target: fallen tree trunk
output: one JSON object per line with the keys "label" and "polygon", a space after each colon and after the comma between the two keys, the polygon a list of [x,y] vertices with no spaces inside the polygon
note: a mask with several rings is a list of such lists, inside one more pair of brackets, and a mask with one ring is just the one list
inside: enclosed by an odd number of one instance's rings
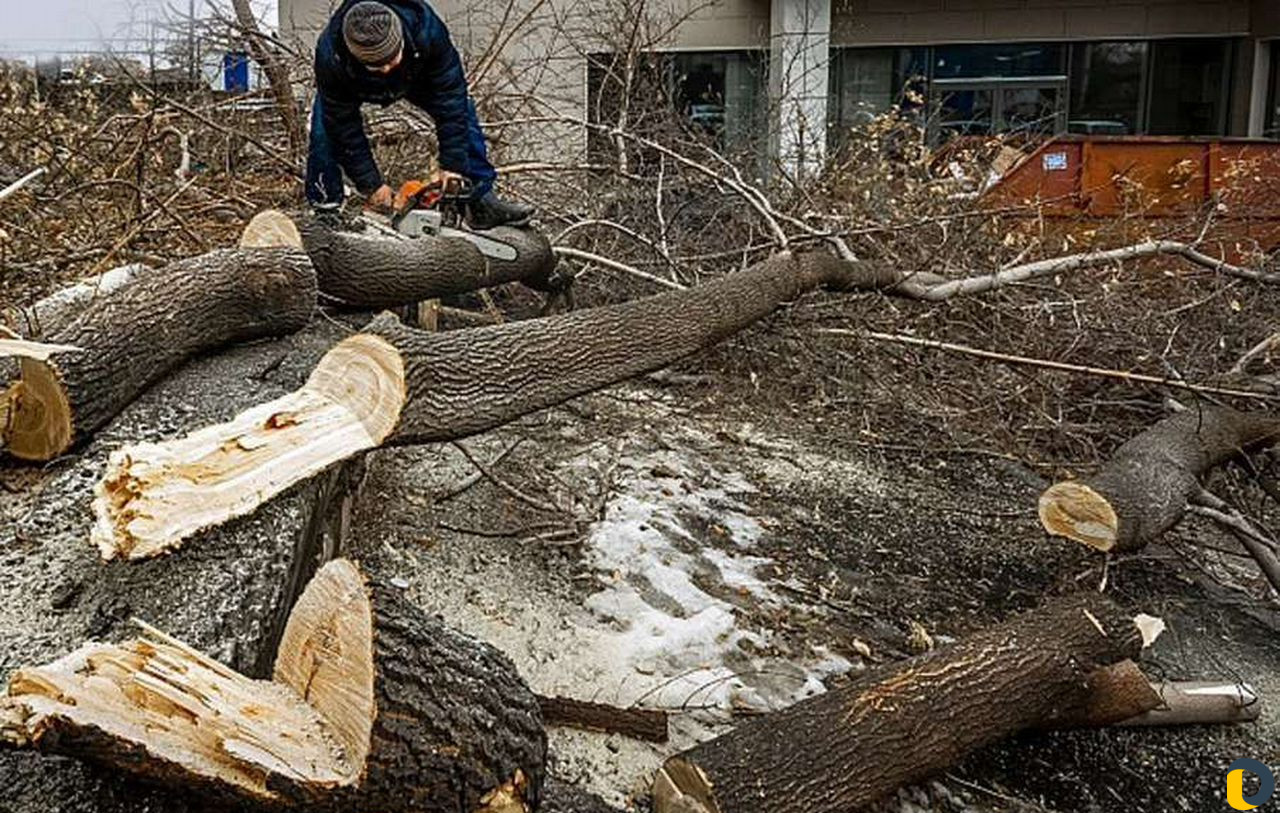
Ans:
{"label": "fallen tree trunk", "polygon": [[[108,471],[97,490],[95,540],[104,556],[146,557],[169,550],[195,532],[249,512],[285,488],[332,463],[379,444],[404,444],[456,439],[491,429],[533,412],[669,364],[712,345],[759,320],[784,303],[819,286],[842,290],[864,284],[866,268],[821,254],[780,256],[698,288],[556,317],[439,334],[412,330],[385,314],[323,361],[327,377],[344,385],[326,389],[318,401],[316,386],[253,408],[229,422],[176,441],[127,447],[114,454]],[[333,442],[334,426],[349,428],[340,436],[351,442]],[[358,424],[377,428],[361,436],[353,428]],[[397,387],[403,367],[403,392]],[[253,489],[236,487],[250,481]]]}
{"label": "fallen tree trunk", "polygon": [[140,392],[194,354],[220,345],[295,332],[310,320],[315,304],[314,272],[305,254],[291,248],[216,251],[159,268],[134,271],[121,286],[75,319],[44,335],[44,341],[81,348],[81,352],[59,352],[42,361],[25,357],[21,362],[21,379],[7,391],[8,421],[0,431],[8,453],[23,459],[41,461],[59,456],[120,413]]}
{"label": "fallen tree trunk", "polygon": [[515,260],[487,257],[467,239],[426,236],[402,239],[329,228],[313,219],[302,223],[303,243],[315,266],[321,294],[347,306],[365,309],[390,308],[517,281],[539,290],[548,290],[556,261],[546,237],[533,230],[503,227],[480,233],[515,249]]}
{"label": "fallen tree trunk", "polygon": [[131,264],[118,267],[68,286],[30,305],[12,307],[5,315],[5,319],[12,328],[27,338],[35,339],[55,333],[81,316],[104,297],[123,287],[138,274],[151,270],[147,265]]}
{"label": "fallen tree trunk", "polygon": [[1085,594],[1049,603],[945,649],[875,670],[856,682],[748,722],[722,736],[668,759],[654,781],[656,813],[792,813],[844,813],[872,802],[897,789],[949,767],[974,750],[1029,727],[1041,725],[1085,704],[1089,676],[1098,669],[1139,654],[1145,639],[1134,619],[1097,594]]}
{"label": "fallen tree trunk", "polygon": [[[16,521],[0,515],[6,554],[0,554],[0,607],[4,608],[0,634],[0,681],[23,664],[58,659],[86,640],[118,640],[132,633],[128,618],[161,619],[169,632],[248,677],[268,677],[292,605],[318,566],[341,551],[364,470],[361,458],[353,458],[290,489],[249,517],[221,526],[182,554],[144,561],[103,563],[86,552],[93,517],[85,493],[102,475],[110,451],[127,440],[156,439],[226,418],[242,403],[264,400],[295,388],[343,332],[328,321],[320,321],[281,340],[244,345],[192,361],[145,392],[78,454],[51,465],[50,477]],[[190,794],[148,789],[114,772],[68,760],[42,758],[30,751],[0,752],[0,806],[8,813],[45,813],[54,810],[130,813],[234,810]]]}
{"label": "fallen tree trunk", "polygon": [[1245,413],[1224,407],[1203,407],[1167,418],[1120,446],[1110,459],[1095,475],[1080,481],[1060,482],[1048,488],[1039,499],[1039,517],[1047,533],[1072,539],[1102,551],[1135,551],[1177,524],[1187,510],[1190,500],[1201,492],[1200,477],[1213,468],[1242,453],[1274,443],[1280,436],[1280,419],[1265,414]]}
{"label": "fallen tree trunk", "polygon": [[89,644],[50,665],[18,670],[0,704],[0,742],[93,760],[159,784],[283,806],[393,811],[427,810],[456,813],[524,811],[536,807],[543,779],[546,745],[537,701],[507,658],[490,647],[451,630],[410,604],[396,588],[366,578],[353,563],[339,558],[321,568],[294,606],[277,654],[272,681],[253,681],[173,638],[148,628],[142,638],[118,644]]}

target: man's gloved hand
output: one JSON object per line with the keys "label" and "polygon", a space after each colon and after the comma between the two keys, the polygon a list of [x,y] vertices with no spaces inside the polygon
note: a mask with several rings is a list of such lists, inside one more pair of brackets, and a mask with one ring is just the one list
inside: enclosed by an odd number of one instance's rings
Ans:
{"label": "man's gloved hand", "polygon": [[368,196],[366,203],[368,208],[387,214],[392,213],[394,203],[395,193],[389,185],[384,184]]}

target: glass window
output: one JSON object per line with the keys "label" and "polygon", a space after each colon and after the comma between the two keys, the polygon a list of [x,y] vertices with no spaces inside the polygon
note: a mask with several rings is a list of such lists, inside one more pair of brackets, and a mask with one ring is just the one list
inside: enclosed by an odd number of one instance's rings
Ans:
{"label": "glass window", "polygon": [[864,125],[876,116],[890,109],[896,100],[895,75],[895,55],[893,49],[841,49],[835,52],[831,67],[829,116],[841,130]]}
{"label": "glass window", "polygon": [[923,84],[927,77],[928,48],[834,48],[831,55],[829,78],[828,124],[830,144],[837,146],[844,141],[849,130],[866,124],[896,105],[910,111],[921,106],[925,95]]}
{"label": "glass window", "polygon": [[1011,43],[1007,44],[941,46],[933,48],[933,79],[963,79],[999,77],[1058,76],[1065,75],[1064,46],[1056,43]]}
{"label": "glass window", "polygon": [[1147,131],[1152,134],[1193,135],[1221,135],[1225,133],[1228,112],[1229,74],[1231,43],[1220,39],[1159,40],[1152,45],[1150,96]]}
{"label": "glass window", "polygon": [[1059,118],[1063,108],[1060,88],[1053,86],[1027,85],[1000,88],[1000,119],[999,126],[1001,131],[1029,135],[1051,134],[1059,131]]}
{"label": "glass window", "polygon": [[[673,108],[681,114],[692,129],[711,138],[718,148],[731,152],[763,149],[767,133],[767,79],[765,53],[761,50],[714,52],[648,53],[640,56],[632,67],[630,102],[626,109],[630,130],[644,134],[648,122],[668,122]],[[587,81],[589,120],[595,123],[613,123],[619,118],[626,67],[621,55],[597,54],[589,57]],[[587,150],[594,160],[607,160],[615,146],[608,133],[590,132]]]}
{"label": "glass window", "polygon": [[1141,114],[1143,103],[1143,92],[1148,44],[1144,42],[1095,42],[1074,45],[1072,58],[1070,114],[1067,126],[1069,132],[1089,134],[1124,135],[1142,132]]}
{"label": "glass window", "polygon": [[1264,132],[1264,136],[1270,138],[1280,138],[1280,39],[1267,44],[1270,49],[1270,57],[1271,67],[1270,71],[1267,112]]}
{"label": "glass window", "polygon": [[940,104],[938,116],[939,127],[945,132],[961,135],[985,135],[993,133],[996,124],[995,113],[995,91],[989,87],[980,89],[956,90],[944,92],[940,96]]}
{"label": "glass window", "polygon": [[691,126],[711,136],[719,148],[731,151],[752,150],[765,131],[767,78],[763,51],[732,51],[728,52],[683,52],[670,55],[670,61],[674,102]]}

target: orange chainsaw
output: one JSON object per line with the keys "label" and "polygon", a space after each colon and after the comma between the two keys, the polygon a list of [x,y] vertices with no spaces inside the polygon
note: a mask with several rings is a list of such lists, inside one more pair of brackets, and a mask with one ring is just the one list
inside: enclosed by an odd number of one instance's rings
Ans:
{"label": "orange chainsaw", "polygon": [[451,183],[439,179],[431,181],[410,180],[404,183],[396,194],[390,224],[397,232],[413,238],[425,236],[460,238],[472,243],[487,257],[507,261],[516,261],[518,253],[515,247],[493,236],[490,232],[474,231],[466,227],[463,215],[472,191],[470,182],[464,180]]}

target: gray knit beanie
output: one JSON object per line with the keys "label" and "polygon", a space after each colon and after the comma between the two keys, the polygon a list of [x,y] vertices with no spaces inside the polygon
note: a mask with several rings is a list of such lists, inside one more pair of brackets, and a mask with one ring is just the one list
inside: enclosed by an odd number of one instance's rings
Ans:
{"label": "gray knit beanie", "polygon": [[374,0],[361,0],[348,10],[343,21],[342,31],[347,48],[356,59],[367,65],[381,65],[390,62],[401,50],[403,39],[402,27],[398,17],[388,6]]}

